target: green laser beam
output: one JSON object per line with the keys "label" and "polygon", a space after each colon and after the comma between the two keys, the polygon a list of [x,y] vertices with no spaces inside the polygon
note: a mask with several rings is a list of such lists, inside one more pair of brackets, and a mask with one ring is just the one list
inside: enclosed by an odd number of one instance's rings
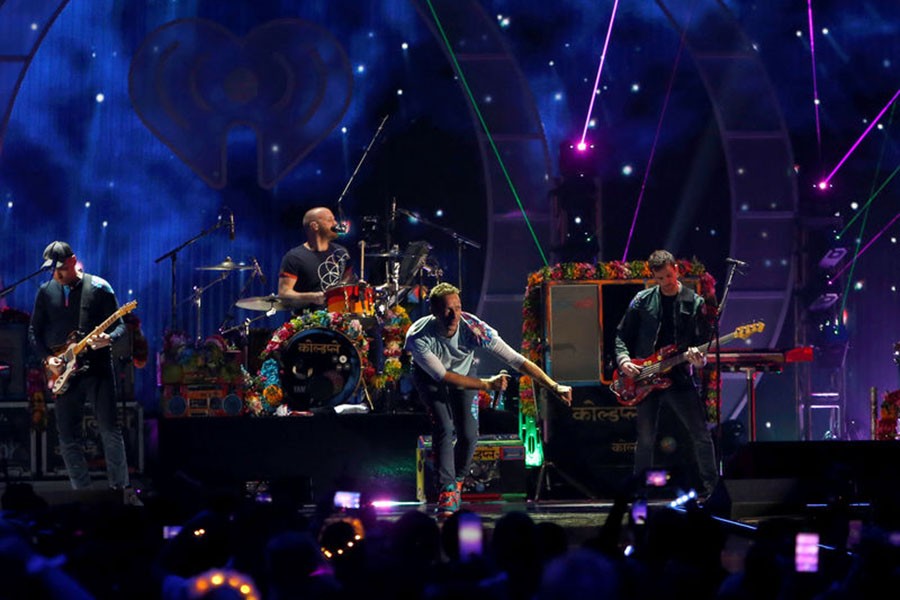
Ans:
{"label": "green laser beam", "polygon": [[450,56],[451,60],[469,99],[501,169],[511,192],[520,210],[545,267],[550,265],[524,208],[514,184],[485,121],[449,41],[439,18],[430,0],[425,0],[428,6],[438,30]]}
{"label": "green laser beam", "polygon": [[[872,192],[874,188],[879,175],[884,155],[886,151],[888,138],[885,136],[881,149],[877,163],[873,174],[872,185],[870,189],[870,197],[864,206],[862,211],[855,216],[838,236],[839,238],[847,229],[860,215],[864,215],[860,228],[859,234],[856,240],[856,244],[841,303],[841,309],[840,314],[843,314],[846,309],[850,290],[852,285],[853,275],[859,255],[863,237],[870,212],[871,205],[875,198],[893,178],[900,170],[899,165],[876,191]],[[888,129],[892,123],[896,104],[891,109],[888,120]]]}

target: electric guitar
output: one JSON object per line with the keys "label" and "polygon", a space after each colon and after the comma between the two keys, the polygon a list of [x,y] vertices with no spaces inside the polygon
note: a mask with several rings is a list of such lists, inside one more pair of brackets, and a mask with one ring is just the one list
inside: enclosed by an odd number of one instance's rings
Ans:
{"label": "electric guitar", "polygon": [[65,368],[58,374],[45,365],[45,370],[48,387],[54,395],[62,394],[68,389],[73,375],[86,369],[88,365],[79,359],[79,355],[86,347],[90,338],[103,332],[111,326],[113,322],[136,308],[138,302],[134,300],[122,306],[79,341],[71,343],[63,350],[54,356],[61,360]]}
{"label": "electric guitar", "polygon": [[[608,387],[616,396],[619,404],[630,407],[638,404],[650,393],[656,390],[668,388],[672,383],[670,379],[664,375],[676,366],[688,360],[687,351],[678,353],[676,345],[671,345],[662,348],[651,356],[643,359],[631,359],[633,363],[641,368],[641,372],[633,378],[624,377],[617,368],[613,373],[613,381]],[[734,332],[719,338],[719,345],[725,344],[735,339],[747,339],[754,333],[762,332],[765,326],[764,322],[755,322],[750,324],[737,327]],[[697,347],[704,354],[708,349],[712,342]]]}

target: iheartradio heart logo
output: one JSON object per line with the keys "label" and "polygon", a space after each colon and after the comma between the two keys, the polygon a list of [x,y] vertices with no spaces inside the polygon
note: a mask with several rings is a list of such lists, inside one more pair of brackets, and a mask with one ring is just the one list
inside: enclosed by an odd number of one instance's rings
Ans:
{"label": "iheartradio heart logo", "polygon": [[272,20],[240,38],[214,22],[194,19],[170,22],[149,34],[132,60],[129,75],[129,94],[137,115],[148,128],[213,189],[226,186],[227,138],[230,128],[243,125],[254,130],[257,136],[258,184],[268,190],[277,184],[338,124],[348,108],[352,92],[352,73],[346,53],[334,37],[317,25],[295,19]]}

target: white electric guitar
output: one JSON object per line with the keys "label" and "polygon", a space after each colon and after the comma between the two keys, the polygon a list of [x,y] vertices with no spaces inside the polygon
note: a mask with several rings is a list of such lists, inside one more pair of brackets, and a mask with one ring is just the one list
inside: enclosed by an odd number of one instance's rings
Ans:
{"label": "white electric guitar", "polygon": [[122,306],[79,341],[70,343],[67,347],[54,356],[62,362],[64,369],[58,374],[45,365],[45,370],[48,386],[54,395],[62,394],[68,389],[73,375],[86,369],[87,365],[79,359],[79,355],[88,344],[89,339],[104,332],[119,318],[135,309],[138,301],[134,300]]}

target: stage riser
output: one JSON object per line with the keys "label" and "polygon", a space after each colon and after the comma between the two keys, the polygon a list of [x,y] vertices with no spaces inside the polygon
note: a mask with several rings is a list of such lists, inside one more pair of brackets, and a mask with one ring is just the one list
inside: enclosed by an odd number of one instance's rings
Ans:
{"label": "stage riser", "polygon": [[900,462],[900,442],[878,442],[809,441],[805,442],[755,442],[741,447],[725,465],[723,481],[710,503],[716,513],[733,518],[803,513],[811,505],[825,505],[839,501],[860,505],[872,505],[875,511],[900,500],[900,481],[897,476],[897,466]]}
{"label": "stage riser", "polygon": [[195,481],[208,488],[224,486],[242,488],[246,482],[266,481],[294,488],[300,496],[298,501],[319,503],[328,500],[336,489],[360,491],[372,499],[381,497],[405,501],[416,501],[416,449],[418,436],[429,431],[428,421],[421,414],[370,414],[303,417],[268,417],[264,418],[230,417],[158,420],[158,469],[161,486],[178,486],[178,480]]}

